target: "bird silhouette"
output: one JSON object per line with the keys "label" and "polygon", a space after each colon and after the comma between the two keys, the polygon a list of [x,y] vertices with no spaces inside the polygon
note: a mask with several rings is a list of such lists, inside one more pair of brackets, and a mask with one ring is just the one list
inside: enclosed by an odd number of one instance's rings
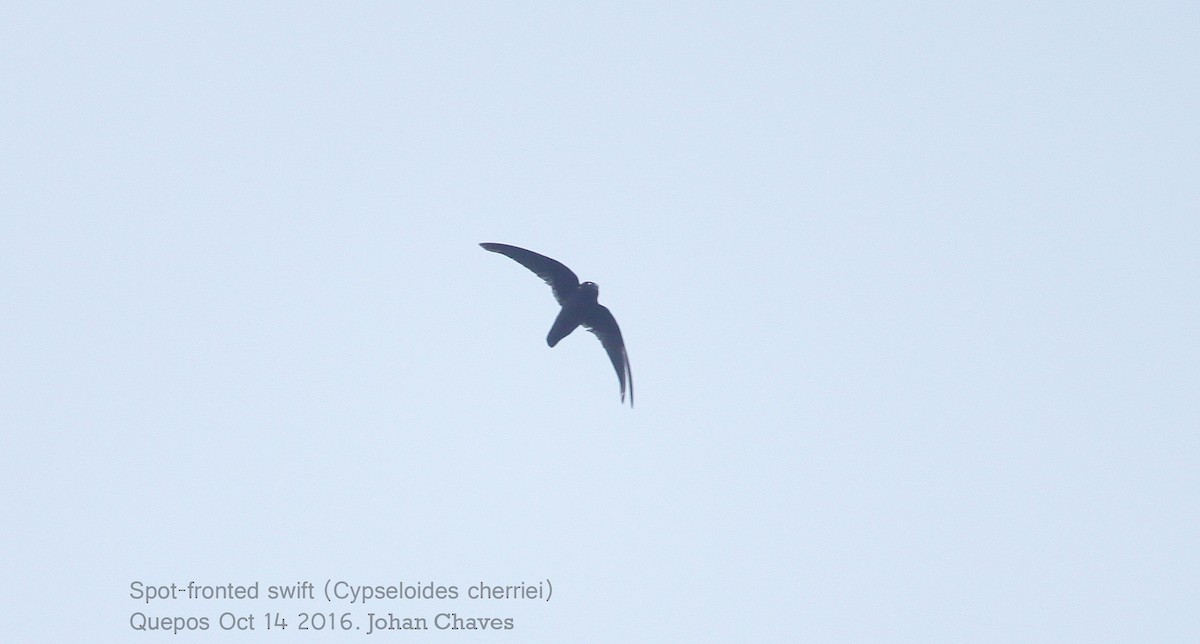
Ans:
{"label": "bird silhouette", "polygon": [[573,271],[558,261],[528,250],[502,243],[480,243],[484,249],[504,255],[516,261],[540,277],[551,287],[553,295],[562,308],[551,327],[546,339],[549,346],[553,347],[576,328],[582,326],[597,336],[608,355],[618,376],[622,404],[628,387],[630,407],[633,408],[633,383],[630,365],[620,329],[609,309],[597,302],[599,287],[591,281],[581,283]]}

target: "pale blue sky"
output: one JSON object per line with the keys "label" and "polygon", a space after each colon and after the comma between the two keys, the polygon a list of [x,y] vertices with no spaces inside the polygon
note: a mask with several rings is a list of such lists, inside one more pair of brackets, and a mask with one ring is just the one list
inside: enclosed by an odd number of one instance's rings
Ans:
{"label": "pale blue sky", "polygon": [[[222,610],[513,617],[514,631],[500,635],[429,632],[420,641],[1193,642],[1200,640],[1200,335],[1200,48],[1200,12],[1193,3],[835,3],[688,4],[206,3],[9,3],[0,9],[0,393],[4,641],[131,642],[130,613],[211,616],[212,630],[172,641],[237,639],[214,625]],[[362,584],[506,584],[550,578],[556,591],[551,602],[401,602],[364,608],[321,602],[135,603],[128,583],[282,584],[343,579]],[[578,331],[551,351],[543,340],[557,309],[548,289],[516,263],[478,248],[478,241],[507,242],[552,256],[595,283],[624,330],[636,384],[637,409],[620,406],[613,370],[595,338]],[[278,642],[308,639],[293,626]],[[352,642],[362,631],[324,635]]]}

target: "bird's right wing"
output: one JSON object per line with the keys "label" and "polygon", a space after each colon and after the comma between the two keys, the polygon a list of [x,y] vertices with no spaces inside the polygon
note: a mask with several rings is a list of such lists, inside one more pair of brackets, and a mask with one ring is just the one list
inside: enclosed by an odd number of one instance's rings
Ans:
{"label": "bird's right wing", "polygon": [[633,407],[633,382],[630,364],[619,326],[607,307],[597,304],[589,309],[582,322],[583,326],[596,335],[607,353],[619,379],[621,399],[624,403],[627,386],[631,408]]}
{"label": "bird's right wing", "polygon": [[566,300],[579,286],[579,280],[575,273],[558,261],[531,251],[510,245],[498,243],[480,243],[481,247],[489,251],[505,255],[521,264],[544,280],[551,288],[554,296],[561,306]]}

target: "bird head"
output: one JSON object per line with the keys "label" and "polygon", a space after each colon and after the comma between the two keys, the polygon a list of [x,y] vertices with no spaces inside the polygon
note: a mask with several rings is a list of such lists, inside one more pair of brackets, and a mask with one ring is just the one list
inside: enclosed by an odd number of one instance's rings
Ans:
{"label": "bird head", "polygon": [[587,281],[580,284],[580,291],[589,295],[593,300],[598,296],[599,290],[598,285],[591,281]]}

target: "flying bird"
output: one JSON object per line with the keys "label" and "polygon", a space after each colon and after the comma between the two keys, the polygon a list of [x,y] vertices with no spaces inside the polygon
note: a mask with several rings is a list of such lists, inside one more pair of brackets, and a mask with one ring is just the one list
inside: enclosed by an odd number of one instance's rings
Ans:
{"label": "flying bird", "polygon": [[625,400],[626,389],[628,385],[630,407],[633,408],[633,383],[629,361],[619,326],[608,308],[598,303],[598,286],[590,281],[581,283],[573,271],[558,261],[528,250],[502,243],[480,243],[484,249],[504,255],[516,261],[540,277],[551,287],[554,297],[562,307],[553,324],[546,339],[549,346],[553,347],[580,325],[597,336],[610,359],[619,379],[621,402]]}

